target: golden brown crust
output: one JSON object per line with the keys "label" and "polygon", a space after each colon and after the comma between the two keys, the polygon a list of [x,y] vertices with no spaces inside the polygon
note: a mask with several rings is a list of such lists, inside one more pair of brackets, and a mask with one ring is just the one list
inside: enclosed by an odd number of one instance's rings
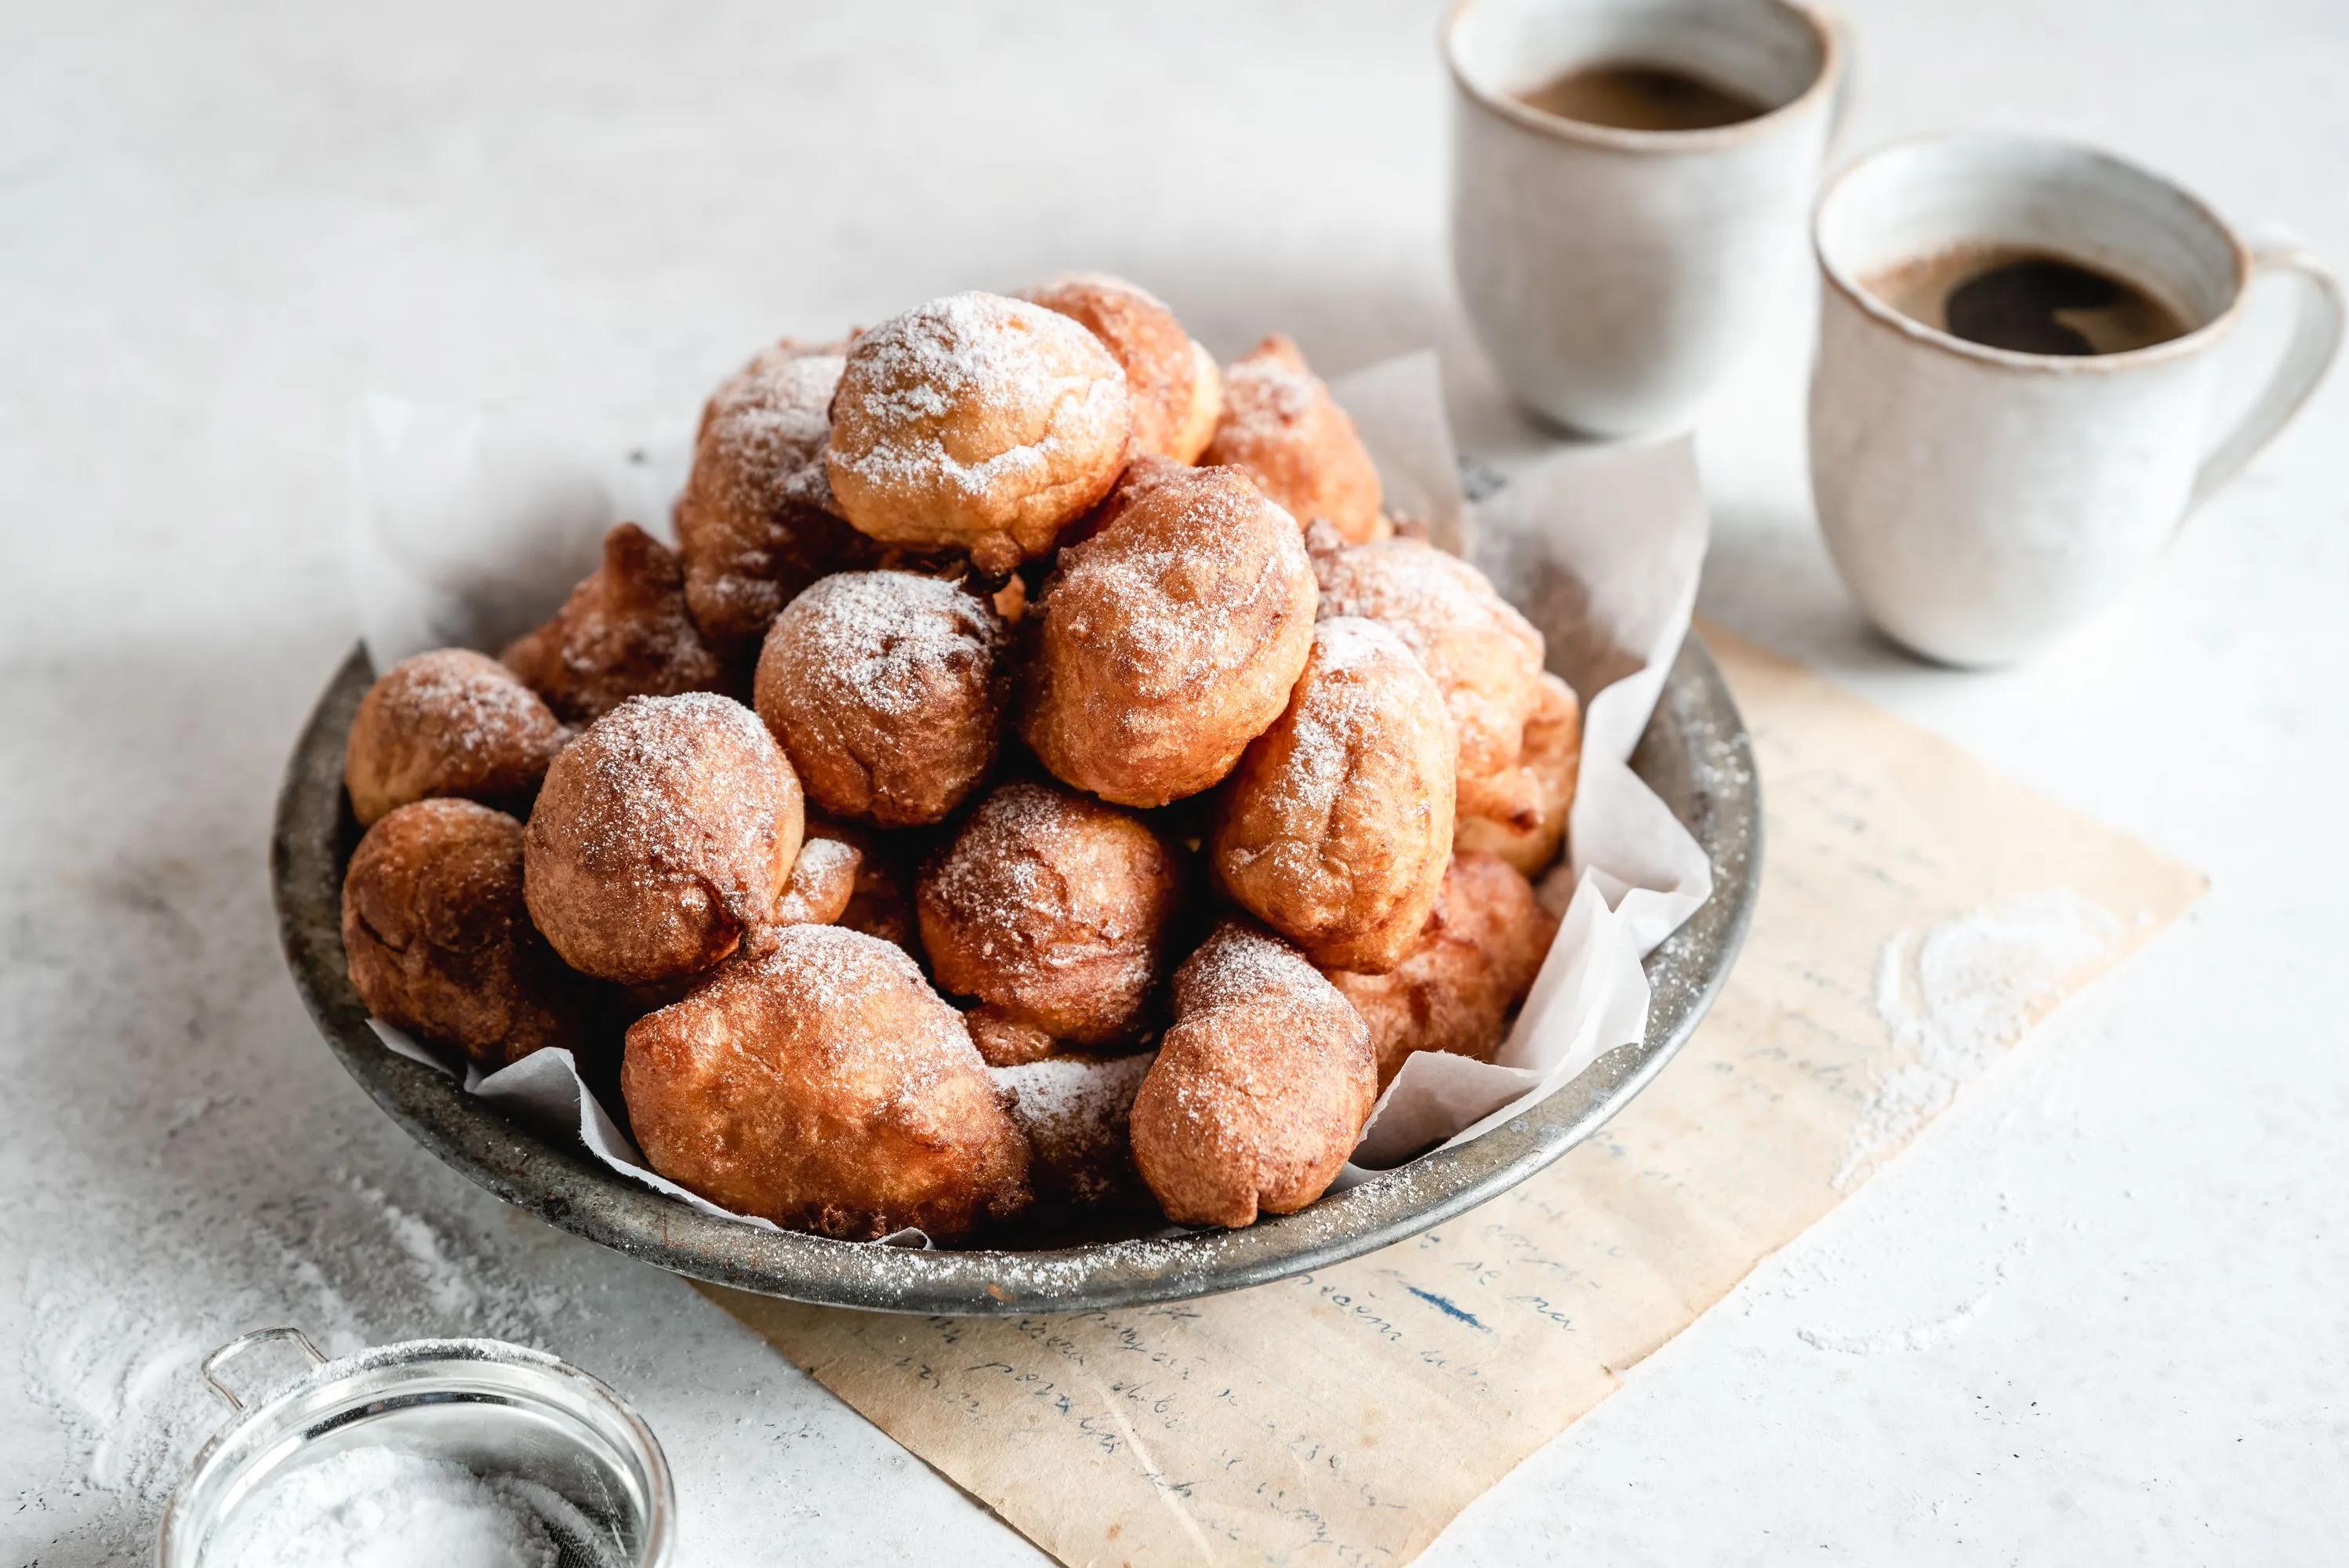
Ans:
{"label": "golden brown crust", "polygon": [[791,758],[811,799],[829,813],[891,828],[940,821],[976,788],[994,761],[1009,690],[1009,633],[988,602],[954,583],[903,572],[859,572],[827,576],[790,602],[769,633],[757,671],[755,706]]}
{"label": "golden brown crust", "polygon": [[863,858],[861,851],[844,838],[823,830],[811,821],[771,920],[774,926],[835,923],[847,910],[857,886]]}
{"label": "golden brown crust", "polygon": [[1392,970],[1380,975],[1333,970],[1328,977],[1367,1023],[1377,1058],[1379,1086],[1382,1089],[1414,1050],[1445,1051],[1489,1062],[1505,1040],[1507,1017],[1530,990],[1557,934],[1558,918],[1541,906],[1526,877],[1496,856],[1470,851],[1456,856],[1445,875],[1433,913],[1414,946]]}
{"label": "golden brown crust", "polygon": [[574,723],[593,722],[633,696],[664,696],[718,688],[724,672],[687,611],[682,568],[675,552],[634,524],[623,522],[605,537],[602,564],[578,585],[552,620],[512,644],[501,657],[559,716]]}
{"label": "golden brown crust", "polygon": [[642,985],[712,967],[770,922],[802,841],[802,796],[792,769],[754,712],[712,693],[631,699],[589,727],[553,764],[526,830],[525,889],[532,918],[573,968],[626,985]]}
{"label": "golden brown crust", "polygon": [[564,966],[530,922],[523,901],[523,828],[512,817],[469,800],[439,799],[404,804],[382,817],[361,840],[346,871],[341,901],[342,936],[351,984],[373,1014],[421,1038],[460,1049],[486,1068],[503,1067],[545,1047],[576,1045],[586,1004],[584,983]]}
{"label": "golden brown crust", "polygon": [[984,1003],[967,1011],[964,1016],[975,1047],[990,1068],[1009,1068],[1032,1063],[1065,1054],[1067,1047],[1045,1029]]}
{"label": "golden brown crust", "polygon": [[1227,921],[1184,965],[1174,978],[1174,1017],[1131,1109],[1131,1137],[1135,1165],[1168,1218],[1179,1223],[1245,1226],[1261,1212],[1294,1212],[1324,1193],[1355,1146],[1376,1098],[1376,1076],[1367,1027],[1353,1008],[1293,947],[1253,927]]}
{"label": "golden brown crust", "polygon": [[729,965],[682,1000],[640,1019],[627,1033],[621,1080],[633,1130],[653,1169],[724,1207],[792,1228],[851,1240],[873,1240],[910,1225],[947,1240],[1014,1214],[1027,1203],[1028,1143],[1007,1115],[957,1013],[933,992],[909,957],[890,944],[835,926],[801,925],[776,932],[774,951],[763,958]]}
{"label": "golden brown crust", "polygon": [[1199,457],[1203,463],[1238,466],[1303,525],[1327,520],[1349,543],[1364,542],[1390,531],[1381,515],[1381,490],[1377,469],[1349,417],[1313,373],[1292,340],[1276,334],[1225,369],[1223,407],[1213,438]]}
{"label": "golden brown crust", "polygon": [[501,663],[465,649],[443,649],[412,656],[392,666],[363,696],[347,740],[345,775],[355,814],[362,825],[371,825],[397,807],[429,798],[459,797],[517,811],[526,810],[552,759],[571,737],[544,703]]}
{"label": "golden brown crust", "polygon": [[1166,944],[1183,889],[1179,861],[1151,828],[1131,814],[1048,783],[1015,780],[988,794],[921,875],[916,901],[922,940],[942,989],[988,1004],[987,1043],[998,1061],[1033,1059],[1034,1039],[995,1025],[1021,1026],[1055,1040],[1092,1046],[1116,1040],[1135,1029],[1166,962]]}
{"label": "golden brown crust", "polygon": [[1134,495],[1112,500],[1110,521],[1089,539],[1064,551],[1040,605],[1027,618],[1033,642],[1019,717],[1021,735],[1050,772],[1071,784],[1121,804],[1153,808],[1206,789],[1228,774],[1247,745],[1279,717],[1309,650],[1316,592],[1310,562],[1294,522],[1236,470],[1159,468]]}
{"label": "golden brown crust", "polygon": [[1495,853],[1528,878],[1537,876],[1555,861],[1563,846],[1578,784],[1581,746],[1581,709],[1574,690],[1557,676],[1545,671],[1524,734],[1520,766],[1536,784],[1537,815],[1531,826],[1485,816],[1461,815],[1454,831],[1455,849]]}
{"label": "golden brown crust", "polygon": [[1234,900],[1299,946],[1319,966],[1373,971],[1389,969],[1410,950],[1428,915],[1452,852],[1455,749],[1440,690],[1396,634],[1376,622],[1342,616],[1319,623],[1308,664],[1280,719],[1249,747],[1221,794],[1210,859],[1218,883]]}
{"label": "golden brown crust", "polygon": [[1051,549],[1061,531],[1105,494],[1128,459],[1131,418],[1123,371],[1094,335],[1063,315],[1002,296],[971,292],[934,301],[865,333],[850,350],[834,401],[825,466],[838,509],[866,536],[895,545],[965,550],[979,571],[999,576]]}
{"label": "golden brown crust", "polygon": [[1125,372],[1136,450],[1188,465],[1195,460],[1212,436],[1222,407],[1221,378],[1211,356],[1189,337],[1166,304],[1136,284],[1108,274],[1075,273],[1057,276],[1019,296],[1079,322],[1098,338]]}
{"label": "golden brown crust", "polygon": [[688,608],[705,639],[724,662],[739,665],[755,657],[767,628],[785,603],[821,575],[868,563],[874,552],[871,542],[835,511],[821,454],[830,433],[829,408],[844,365],[845,344],[810,346],[785,341],[762,351],[712,395],[701,415],[692,469],[674,512]]}
{"label": "golden brown crust", "polygon": [[1444,693],[1458,747],[1457,811],[1530,827],[1538,816],[1540,786],[1521,763],[1526,725],[1540,690],[1544,645],[1542,635],[1495,592],[1482,572],[1431,544],[1392,538],[1319,556],[1314,563],[1321,586],[1320,614],[1325,617],[1355,615],[1382,622],[1395,631],[1420,659]]}

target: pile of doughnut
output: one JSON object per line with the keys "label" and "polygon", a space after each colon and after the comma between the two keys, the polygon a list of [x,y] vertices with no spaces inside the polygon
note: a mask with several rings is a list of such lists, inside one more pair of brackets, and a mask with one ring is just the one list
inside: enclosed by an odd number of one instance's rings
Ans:
{"label": "pile of doughnut", "polygon": [[363,836],[348,861],[341,913],[350,980],[374,1015],[493,1069],[549,1046],[569,1047],[657,1172],[730,1211],[848,1241],[917,1227],[937,1241],[1017,1245],[1088,1227],[1240,1226],[1313,1202],[1341,1170],[1383,1087],[1415,1050],[1491,1059],[1556,934],[1528,879],[1559,857],[1581,747],[1577,694],[1544,668],[1544,639],[1476,571],[1384,511],[1379,476],[1351,422],[1288,340],[1276,336],[1221,368],[1154,295],[1115,277],[1072,273],[1016,297],[971,292],[933,301],[837,344],[770,346],[709,397],[669,545],[626,523],[554,616],[494,657],[448,648],[396,664],[364,696],[347,740],[347,787]]}

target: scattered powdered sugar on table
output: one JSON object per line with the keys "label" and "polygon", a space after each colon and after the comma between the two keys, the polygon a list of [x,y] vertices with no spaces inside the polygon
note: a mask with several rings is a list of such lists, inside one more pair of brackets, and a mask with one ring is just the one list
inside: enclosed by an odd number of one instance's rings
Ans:
{"label": "scattered powdered sugar on table", "polygon": [[1999,1049],[2017,1039],[2033,1020],[2034,1007],[2074,972],[2106,955],[2121,934],[2122,923],[2111,912],[2067,890],[2057,889],[2004,899],[1919,934],[1904,928],[1886,943],[1879,958],[1874,1006],[1899,1047],[1912,1057],[1878,1080],[1865,1103],[1833,1185],[1848,1191],[1949,1103],[1961,1086],[1977,1077]]}
{"label": "scattered powdered sugar on table", "polygon": [[378,1342],[438,1333],[488,1336],[531,1343],[574,1305],[564,1290],[527,1279],[523,1263],[495,1254],[399,1207],[371,1183],[346,1172],[339,1182],[260,1215],[203,1216],[183,1209],[171,1224],[143,1226],[144,1269],[103,1268],[95,1252],[63,1249],[31,1260],[22,1295],[29,1328],[20,1368],[29,1409],[7,1418],[48,1422],[67,1439],[69,1468],[37,1487],[47,1511],[81,1515],[84,1522],[68,1545],[122,1552],[150,1531],[153,1513],[229,1413],[199,1379],[198,1362],[241,1331],[283,1323],[302,1328],[329,1357],[348,1355]]}
{"label": "scattered powdered sugar on table", "polygon": [[1795,1330],[1797,1337],[1815,1349],[1852,1356],[1868,1356],[1895,1351],[1917,1352],[1937,1349],[1958,1339],[1990,1300],[1992,1293],[1988,1291],[1957,1305],[1945,1314],[1890,1329],[1857,1334],[1843,1334],[1833,1330],[1806,1327]]}

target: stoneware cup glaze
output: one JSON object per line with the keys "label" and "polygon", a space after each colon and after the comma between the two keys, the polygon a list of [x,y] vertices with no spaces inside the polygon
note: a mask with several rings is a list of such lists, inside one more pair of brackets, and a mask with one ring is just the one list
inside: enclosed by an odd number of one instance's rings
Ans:
{"label": "stoneware cup glaze", "polygon": [[[1810,397],[1810,468],[1826,546],[1848,586],[1883,631],[1915,652],[1956,665],[1995,665],[2027,655],[2111,603],[2162,553],[2185,515],[2237,474],[2280,431],[2319,383],[2342,342],[2344,301],[2338,282],[2311,257],[2285,246],[2250,248],[2202,202],[2155,174],[2093,149],[2040,137],[1967,132],[1899,144],[1862,160],[1833,182],[1816,215],[1816,251],[1824,280],[1820,337]],[[2099,356],[2044,356],[1983,346],[1919,323],[1868,294],[1864,282],[1903,262],[1981,243],[2029,247],[2078,259],[2151,293],[2191,327],[2185,335],[2134,351]],[[2211,397],[2226,345],[2254,279],[2270,273],[2296,284],[2298,315],[2285,353],[2243,413],[2225,419]]]}
{"label": "stoneware cup glaze", "polygon": [[[1483,346],[1516,397],[1549,419],[1597,435],[1629,435],[1682,425],[1801,274],[1804,231],[1838,102],[1845,49],[1822,16],[1785,0],[1456,0],[1442,36],[1455,91],[1451,224],[1454,267],[1466,310]],[[1758,118],[1713,129],[1632,131],[1569,120],[1533,109],[1516,97],[1577,66],[1627,61],[1681,68],[1773,107]]]}

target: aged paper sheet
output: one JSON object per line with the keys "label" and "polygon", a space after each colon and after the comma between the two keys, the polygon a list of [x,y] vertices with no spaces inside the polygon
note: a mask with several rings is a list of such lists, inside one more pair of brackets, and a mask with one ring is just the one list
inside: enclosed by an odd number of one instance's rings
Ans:
{"label": "aged paper sheet", "polygon": [[709,1294],[905,1445],[1067,1563],[1402,1563],[1419,1553],[1460,1509],[1609,1393],[1618,1378],[1833,1206],[1929,1119],[1992,1052],[2175,919],[2205,887],[2200,875],[1994,775],[1948,743],[1905,726],[1811,674],[1714,632],[1709,634],[1755,738],[1767,821],[1762,896],[1746,950],[1717,1006],[1682,1053],[1623,1114],[1546,1173],[1448,1225],[1345,1264],[1232,1295],[1129,1311],[1006,1320],[916,1319],[806,1307],[711,1288]]}

